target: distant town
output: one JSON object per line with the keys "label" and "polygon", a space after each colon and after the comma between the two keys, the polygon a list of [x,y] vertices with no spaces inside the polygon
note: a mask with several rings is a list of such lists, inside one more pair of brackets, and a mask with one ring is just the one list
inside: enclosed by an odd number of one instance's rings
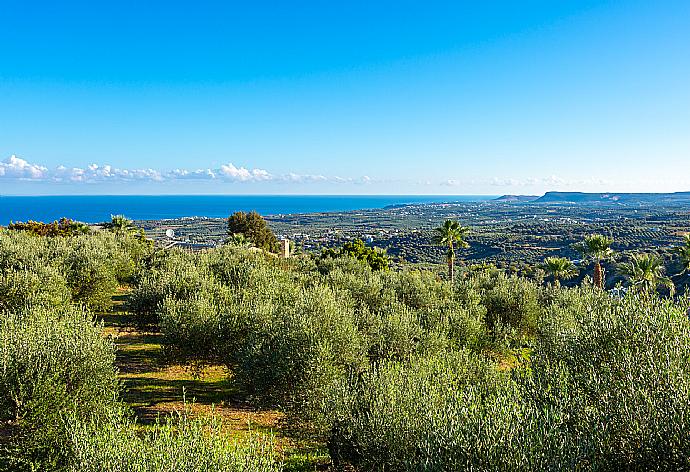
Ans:
{"label": "distant town", "polygon": [[[443,258],[443,250],[432,241],[433,228],[443,219],[456,219],[472,228],[470,249],[463,253],[463,259],[471,263],[492,263],[504,267],[538,264],[547,256],[561,256],[577,259],[579,255],[572,245],[591,232],[612,235],[618,252],[646,250],[650,247],[667,249],[672,260],[671,248],[682,240],[690,215],[690,199],[676,197],[671,205],[669,195],[688,195],[684,194],[642,194],[640,198],[627,194],[602,194],[595,200],[588,194],[562,194],[552,193],[542,197],[505,196],[495,200],[476,203],[441,203],[404,205],[375,210],[364,210],[344,212],[282,215],[264,215],[276,235],[293,241],[295,250],[311,252],[339,245],[346,241],[361,239],[368,245],[385,249],[394,261],[424,265],[440,263]],[[172,241],[181,247],[200,249],[221,245],[227,237],[226,220],[213,218],[183,218],[167,220],[143,221],[136,222],[160,244],[168,244]],[[174,231],[174,237],[165,236],[168,229]]]}

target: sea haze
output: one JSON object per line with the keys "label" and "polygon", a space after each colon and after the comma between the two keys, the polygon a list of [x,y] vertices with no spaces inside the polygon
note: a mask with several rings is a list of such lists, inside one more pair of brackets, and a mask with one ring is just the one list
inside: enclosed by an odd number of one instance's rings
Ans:
{"label": "sea haze", "polygon": [[382,208],[391,205],[418,203],[458,202],[483,201],[495,198],[494,196],[464,196],[359,195],[353,196],[317,195],[241,195],[180,195],[138,196],[0,196],[0,225],[6,225],[12,221],[22,221],[31,220],[49,222],[64,217],[88,223],[95,223],[109,220],[111,215],[122,214],[131,219],[140,220],[163,219],[186,217],[226,217],[236,211],[246,211],[255,210],[264,215],[347,211],[352,210]]}

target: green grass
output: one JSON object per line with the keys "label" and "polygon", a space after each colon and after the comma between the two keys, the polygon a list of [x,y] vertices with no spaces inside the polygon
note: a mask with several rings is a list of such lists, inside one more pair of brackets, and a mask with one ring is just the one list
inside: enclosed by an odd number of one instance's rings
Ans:
{"label": "green grass", "polygon": [[206,366],[198,367],[175,364],[166,358],[162,343],[163,337],[160,333],[147,331],[137,327],[131,315],[123,310],[129,292],[122,288],[113,298],[113,311],[99,315],[105,335],[112,336],[117,347],[116,363],[123,386],[122,399],[132,408],[142,428],[152,427],[158,418],[173,412],[186,410],[193,415],[214,414],[221,418],[224,430],[230,438],[241,438],[257,432],[274,435],[278,449],[285,459],[285,471],[296,472],[326,470],[331,463],[325,446],[308,439],[299,438],[286,430],[283,413],[273,410],[260,410],[245,402],[231,379],[231,373],[223,366]]}

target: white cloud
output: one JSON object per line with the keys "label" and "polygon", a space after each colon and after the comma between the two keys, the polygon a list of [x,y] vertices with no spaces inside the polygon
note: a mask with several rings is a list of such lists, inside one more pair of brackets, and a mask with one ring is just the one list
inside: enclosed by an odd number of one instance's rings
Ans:
{"label": "white cloud", "polygon": [[7,178],[27,180],[39,180],[45,178],[48,172],[47,168],[42,166],[29,163],[25,160],[12,155],[8,158],[0,162],[0,178]]}
{"label": "white cloud", "polygon": [[243,167],[236,167],[231,163],[220,166],[220,174],[227,179],[235,181],[254,181],[271,180],[272,176],[266,170],[260,169],[256,169],[250,170]]}
{"label": "white cloud", "polygon": [[60,165],[52,169],[40,165],[32,164],[13,155],[0,163],[0,179],[26,180],[83,183],[144,181],[157,182],[184,180],[213,180],[221,182],[267,182],[308,184],[309,183],[369,183],[374,181],[367,176],[355,178],[329,177],[317,174],[307,174],[289,173],[282,175],[274,175],[263,169],[255,168],[238,167],[231,163],[223,164],[218,169],[200,168],[195,170],[179,169],[165,171],[149,168],[129,169],[119,168],[109,165],[91,164],[85,167],[71,167]]}
{"label": "white cloud", "polygon": [[155,181],[165,180],[159,171],[152,169],[123,169],[115,168],[109,165],[90,164],[85,168],[74,167],[68,168],[62,165],[58,166],[53,172],[46,172],[43,180],[79,182],[120,181],[148,180]]}
{"label": "white cloud", "polygon": [[292,183],[317,182],[326,182],[330,180],[328,177],[321,175],[303,174],[290,173],[283,175],[280,179],[285,182]]}
{"label": "white cloud", "polygon": [[217,174],[210,169],[198,169],[193,171],[189,171],[184,169],[175,169],[168,174],[170,178],[175,179],[189,179],[208,180],[212,180],[217,178]]}

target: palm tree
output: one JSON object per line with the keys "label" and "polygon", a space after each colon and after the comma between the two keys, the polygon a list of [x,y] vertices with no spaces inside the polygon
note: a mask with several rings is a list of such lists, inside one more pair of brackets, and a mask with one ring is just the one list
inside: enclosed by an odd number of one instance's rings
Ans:
{"label": "palm tree", "polygon": [[465,239],[470,230],[468,227],[461,226],[457,221],[447,220],[436,229],[435,242],[440,245],[448,247],[446,255],[449,273],[449,277],[452,285],[454,282],[454,273],[455,251],[455,247],[462,248],[468,248],[469,246]]}
{"label": "palm tree", "polygon": [[613,244],[613,238],[606,236],[597,234],[593,234],[585,237],[584,241],[575,247],[586,257],[594,260],[594,267],[593,282],[596,287],[603,289],[605,282],[605,274],[601,262],[614,254],[610,246]]}
{"label": "palm tree", "polygon": [[665,275],[665,267],[662,259],[656,255],[652,254],[641,254],[637,255],[633,255],[628,263],[622,264],[618,269],[619,273],[627,277],[630,281],[632,288],[646,295],[650,294],[660,286],[667,287],[672,297],[675,292],[675,286],[670,278]]}
{"label": "palm tree", "polygon": [[227,243],[233,245],[240,247],[247,248],[251,247],[251,241],[242,233],[234,233],[228,238]]}
{"label": "palm tree", "polygon": [[545,271],[553,276],[555,286],[560,286],[560,280],[565,280],[573,278],[578,275],[579,271],[570,259],[562,257],[549,257],[544,260],[542,267]]}
{"label": "palm tree", "polygon": [[76,222],[76,221],[72,223],[72,230],[74,233],[81,234],[89,234],[91,230],[91,228],[87,224],[80,222]]}
{"label": "palm tree", "polygon": [[681,261],[683,265],[683,270],[681,274],[690,272],[690,234],[686,234],[684,237],[684,241],[683,245],[676,250],[679,254]]}
{"label": "palm tree", "polygon": [[111,215],[111,222],[107,223],[105,226],[112,231],[116,233],[127,233],[136,231],[137,229],[132,220],[130,220],[123,215]]}

